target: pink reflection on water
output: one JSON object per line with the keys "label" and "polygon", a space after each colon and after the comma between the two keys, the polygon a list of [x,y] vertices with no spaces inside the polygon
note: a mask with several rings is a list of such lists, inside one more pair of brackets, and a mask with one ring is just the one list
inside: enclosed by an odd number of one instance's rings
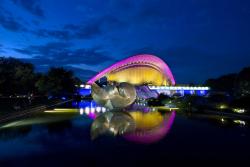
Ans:
{"label": "pink reflection on water", "polygon": [[97,117],[96,113],[89,113],[88,116],[89,118],[94,119]]}
{"label": "pink reflection on water", "polygon": [[169,131],[170,130],[175,118],[176,113],[174,110],[170,115],[165,117],[163,123],[159,127],[149,130],[144,131],[142,130],[137,130],[131,133],[129,133],[123,136],[127,139],[127,140],[132,141],[137,143],[148,144],[156,142],[160,140],[165,136],[166,136]]}

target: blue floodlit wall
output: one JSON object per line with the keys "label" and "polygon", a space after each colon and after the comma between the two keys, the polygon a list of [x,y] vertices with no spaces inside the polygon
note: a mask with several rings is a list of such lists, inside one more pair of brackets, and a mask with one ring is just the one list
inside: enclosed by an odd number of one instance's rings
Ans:
{"label": "blue floodlit wall", "polygon": [[91,94],[91,86],[89,85],[85,85],[81,84],[83,85],[77,86],[77,92],[76,93],[81,96],[86,96]]}
{"label": "blue floodlit wall", "polygon": [[83,88],[78,88],[78,94],[82,96],[90,95],[91,93],[91,89]]}
{"label": "blue floodlit wall", "polygon": [[73,101],[72,104],[73,107],[82,108],[87,108],[85,107],[94,108],[100,105],[97,105],[95,101],[91,100],[83,100],[81,101]]}
{"label": "blue floodlit wall", "polygon": [[182,96],[189,95],[194,95],[203,96],[207,95],[208,91],[209,93],[210,88],[208,87],[203,87],[197,86],[199,87],[195,86],[194,87],[186,86],[149,86],[149,89],[152,90],[156,91],[160,94],[161,93],[166,94],[171,96],[176,93],[178,93],[182,95]]}
{"label": "blue floodlit wall", "polygon": [[[206,96],[210,89],[209,87],[197,87],[179,86],[149,86],[149,89],[152,91],[156,91],[158,94],[163,93],[171,96],[176,93],[178,93],[182,95],[183,96],[187,95],[191,95]],[[78,94],[82,96],[86,96],[91,94],[91,86],[83,86],[78,88]]]}

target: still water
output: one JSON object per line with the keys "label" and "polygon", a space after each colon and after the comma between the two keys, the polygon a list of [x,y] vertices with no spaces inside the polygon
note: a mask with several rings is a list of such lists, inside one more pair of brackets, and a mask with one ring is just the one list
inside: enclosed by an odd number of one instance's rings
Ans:
{"label": "still water", "polygon": [[78,166],[102,166],[106,165],[119,166],[138,166],[146,164],[151,164],[158,165],[163,163],[168,164],[175,164],[192,162],[213,163],[230,164],[234,163],[239,165],[250,161],[250,130],[248,120],[237,119],[213,115],[191,114],[187,114],[180,111],[168,111],[156,108],[149,108],[145,106],[135,106],[129,109],[116,111],[109,111],[105,108],[98,106],[93,101],[83,101],[70,103],[39,113],[34,114],[21,119],[0,125],[0,166],[70,166],[78,164]]}

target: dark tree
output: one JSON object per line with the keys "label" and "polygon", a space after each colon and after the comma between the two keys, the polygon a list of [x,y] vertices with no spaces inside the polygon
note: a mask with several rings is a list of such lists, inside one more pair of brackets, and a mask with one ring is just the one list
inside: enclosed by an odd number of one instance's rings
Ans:
{"label": "dark tree", "polygon": [[66,70],[62,68],[52,68],[45,74],[35,73],[33,65],[29,63],[25,63],[13,58],[8,58],[0,57],[0,95],[6,95],[23,94],[25,95],[33,93],[39,93],[40,95],[59,94],[72,94],[74,91],[75,84],[79,84],[81,83],[80,79],[76,78],[71,71]]}
{"label": "dark tree", "polygon": [[224,75],[216,79],[209,79],[204,83],[209,86],[214,90],[217,91],[224,91],[236,96],[237,97],[239,97],[250,96],[250,67],[249,67],[242,69],[239,73],[235,74],[232,74]]}
{"label": "dark tree", "polygon": [[223,91],[227,92],[231,94],[233,94],[236,83],[236,80],[237,74],[227,74],[229,75],[224,75],[218,78],[214,79],[209,79],[205,82],[205,86],[206,85],[210,87],[214,90],[219,91]]}
{"label": "dark tree", "polygon": [[49,95],[49,94],[53,95],[64,94],[71,94],[73,93],[75,88],[75,84],[79,84],[79,79],[75,78],[72,72],[73,71],[69,71],[62,68],[51,68],[48,72],[48,74],[46,75],[42,75],[38,81],[36,82],[36,86],[39,92],[41,92]]}
{"label": "dark tree", "polygon": [[32,64],[28,63],[24,63],[16,59],[10,58],[5,58],[1,57],[0,60],[0,94],[6,94],[4,95],[15,94],[25,94],[30,93],[34,91],[34,85],[35,79],[34,68]]}
{"label": "dark tree", "polygon": [[241,71],[240,72],[237,76],[236,91],[237,92],[235,92],[237,96],[250,96],[250,67],[246,67],[248,68],[245,68]]}

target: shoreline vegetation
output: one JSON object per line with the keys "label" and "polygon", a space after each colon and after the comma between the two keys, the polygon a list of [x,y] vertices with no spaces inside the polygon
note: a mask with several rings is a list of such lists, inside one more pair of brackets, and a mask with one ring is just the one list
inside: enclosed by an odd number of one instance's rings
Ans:
{"label": "shoreline vegetation", "polygon": [[17,59],[11,58],[0,57],[0,118],[7,116],[10,114],[19,114],[31,109],[32,108],[34,109],[44,107],[64,101],[72,98],[75,91],[75,85],[81,83],[80,79],[74,76],[73,72],[65,69],[61,67],[51,67],[48,72],[44,73],[35,72],[34,67],[31,63],[26,63],[21,61]]}
{"label": "shoreline vegetation", "polygon": [[[43,73],[35,72],[34,67],[31,63],[26,63],[17,59],[0,57],[0,117],[9,115],[7,114],[21,113],[35,108],[46,107],[53,104],[54,105],[61,102],[72,99],[75,92],[75,86],[83,82],[80,79],[74,76],[73,72],[60,67],[51,67],[47,73]],[[210,97],[195,97],[193,96],[180,98],[170,97],[160,94],[158,98],[154,99],[148,99],[147,102],[149,106],[159,106],[174,105],[183,110],[194,113],[198,113],[223,114],[223,113],[237,115],[245,115],[249,116],[250,103],[250,67],[242,69],[239,73],[225,75],[214,79],[209,79],[203,83],[211,88]],[[245,112],[240,114],[236,112]],[[206,111],[213,111],[211,112],[204,112]]]}
{"label": "shoreline vegetation", "polygon": [[0,96],[6,97],[21,96],[47,96],[61,94],[73,94],[75,87],[74,85],[81,83],[80,79],[74,76],[73,72],[65,69],[61,67],[52,67],[45,73],[35,72],[33,64],[23,62],[17,59],[0,57]]}

